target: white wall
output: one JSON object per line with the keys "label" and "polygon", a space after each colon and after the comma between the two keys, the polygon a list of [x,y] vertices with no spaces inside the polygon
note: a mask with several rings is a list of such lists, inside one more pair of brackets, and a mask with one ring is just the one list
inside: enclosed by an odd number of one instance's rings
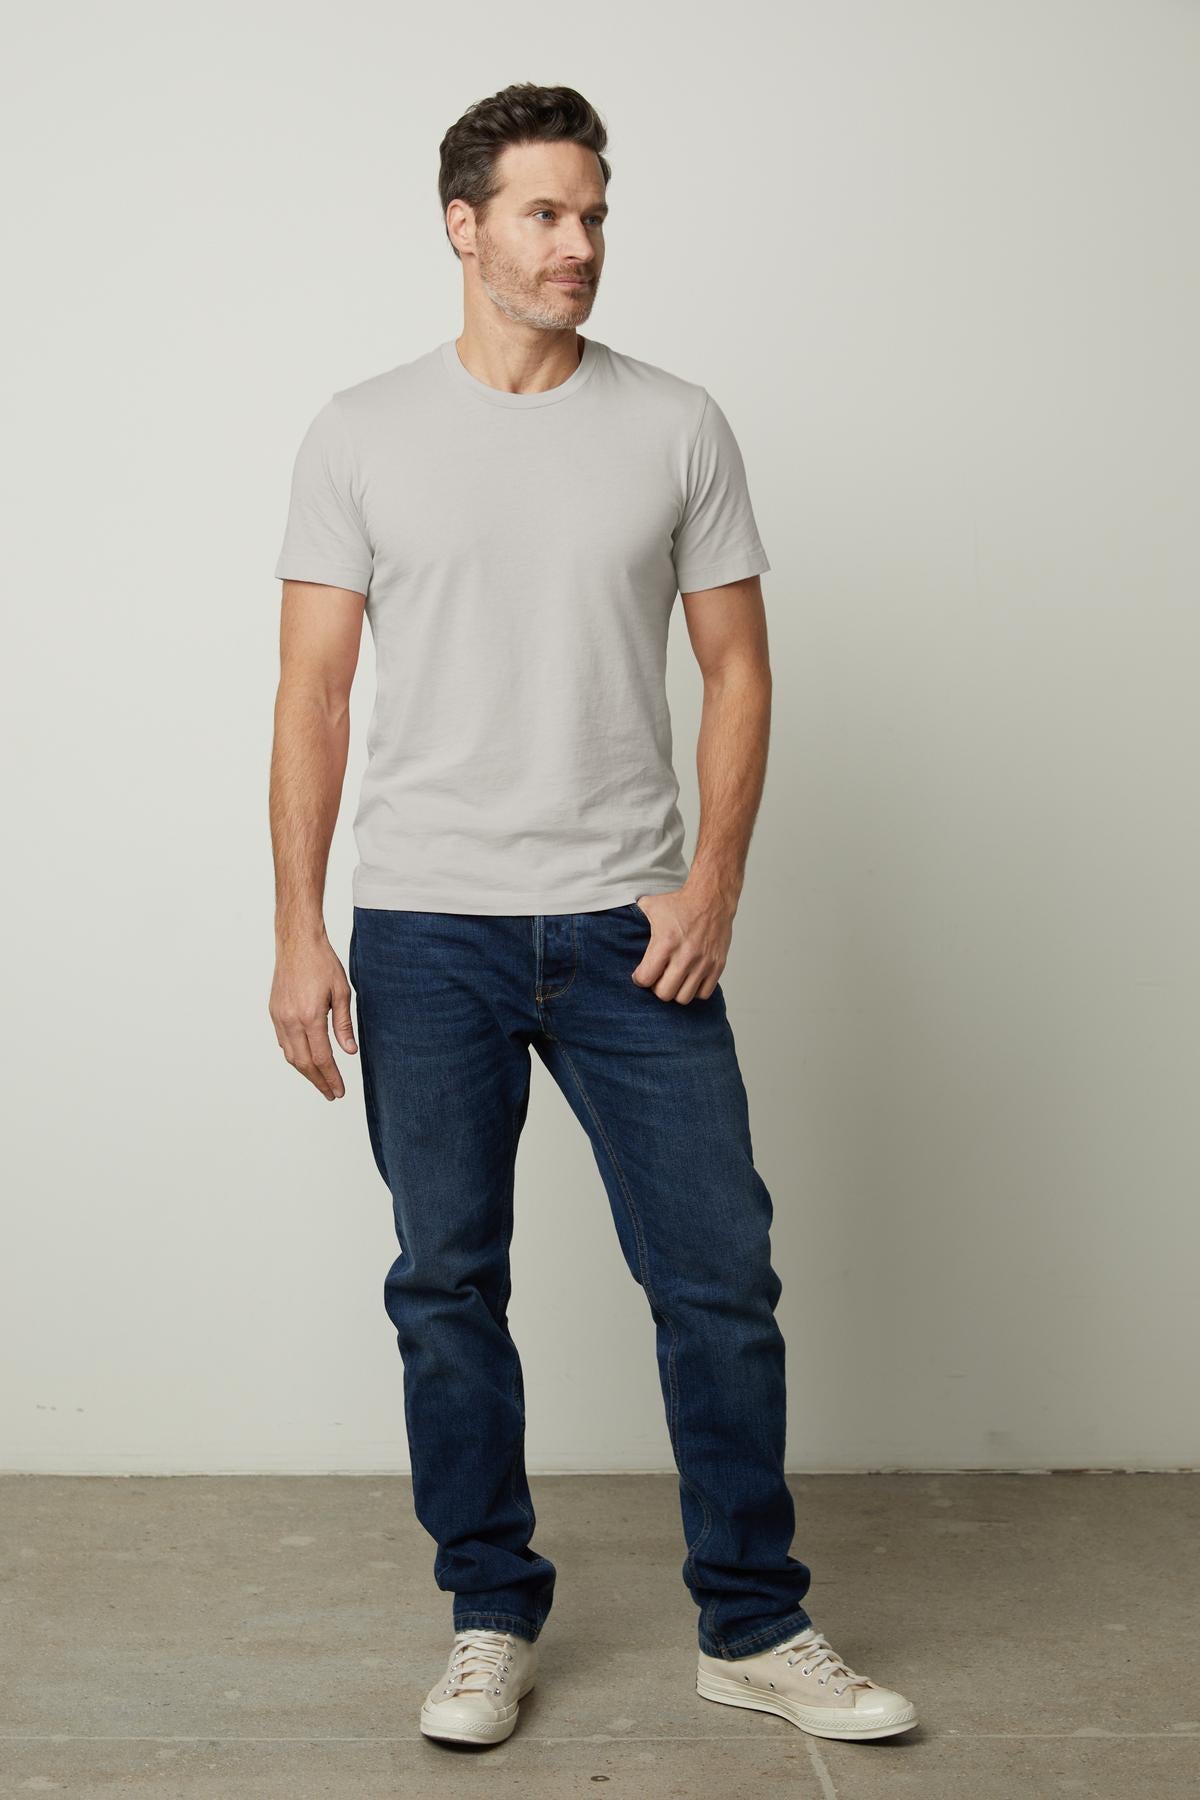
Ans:
{"label": "white wall", "polygon": [[[0,1467],[76,1473],[405,1469],[400,1361],[381,1292],[395,1249],[389,1199],[369,1154],[356,1061],[338,1053],[350,1092],[331,1107],[283,1062],[267,1012],[274,940],[266,799],[280,594],[272,574],[297,436],[325,396],[460,330],[460,275],[439,224],[437,142],[467,104],[515,79],[578,85],[608,119],[614,175],[604,291],[586,331],[710,387],[738,431],[773,572],[764,577],[776,688],[771,763],[725,987],[750,1097],[756,1159],[773,1193],[791,1385],[789,1469],[1197,1465],[1197,817],[1198,10],[1169,0],[608,8],[466,7],[428,15],[364,0],[336,7],[216,4],[65,6],[12,16],[3,83],[10,273],[4,289],[8,834],[5,1220]],[[539,1062],[519,1163],[513,1328],[525,1361],[530,1471],[671,1468],[645,1299],[626,1272],[587,1142]],[[326,918],[345,956],[354,812],[373,668],[367,635]],[[671,676],[679,770],[693,834],[698,677],[676,609]]]}

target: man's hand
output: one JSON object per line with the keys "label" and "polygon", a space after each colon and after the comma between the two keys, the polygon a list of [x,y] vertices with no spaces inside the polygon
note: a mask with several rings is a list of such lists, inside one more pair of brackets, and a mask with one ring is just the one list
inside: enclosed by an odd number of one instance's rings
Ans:
{"label": "man's hand", "polygon": [[731,940],[735,904],[719,891],[709,888],[695,888],[688,881],[678,890],[658,895],[639,896],[637,902],[651,923],[651,939],[641,961],[631,974],[637,984],[649,988],[661,999],[687,1004],[698,994],[705,1000],[711,996],[725,967]]}
{"label": "man's hand", "polygon": [[331,1100],[345,1096],[345,1088],[331,1050],[327,1028],[327,1016],[332,1006],[334,1031],[342,1048],[352,1054],[358,1052],[351,1025],[350,988],[343,966],[324,934],[319,938],[299,940],[277,940],[276,964],[269,1010],[285,1059]]}

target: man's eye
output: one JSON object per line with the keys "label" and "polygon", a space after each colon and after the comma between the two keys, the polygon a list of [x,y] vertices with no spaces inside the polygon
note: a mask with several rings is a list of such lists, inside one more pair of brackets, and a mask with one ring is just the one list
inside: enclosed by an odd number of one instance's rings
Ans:
{"label": "man's eye", "polygon": [[[533,215],[536,217],[552,216],[552,209],[540,209],[538,214]],[[598,224],[603,224],[603,218],[599,215],[588,215]]]}

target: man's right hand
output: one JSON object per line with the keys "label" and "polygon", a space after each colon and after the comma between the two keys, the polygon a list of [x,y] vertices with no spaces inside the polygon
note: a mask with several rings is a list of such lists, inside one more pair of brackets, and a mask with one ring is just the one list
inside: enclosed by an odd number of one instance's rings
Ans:
{"label": "man's right hand", "polygon": [[350,986],[342,964],[325,935],[306,941],[277,941],[276,965],[269,1006],[278,1041],[287,1061],[330,1100],[345,1096],[345,1087],[331,1050],[326,1019],[332,1007],[334,1032],[341,1047],[349,1053],[358,1053],[351,1022]]}

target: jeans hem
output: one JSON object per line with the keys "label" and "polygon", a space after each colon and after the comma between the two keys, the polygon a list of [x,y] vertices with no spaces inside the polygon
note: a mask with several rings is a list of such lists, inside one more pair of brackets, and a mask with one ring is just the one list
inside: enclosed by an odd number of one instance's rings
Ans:
{"label": "jeans hem", "polygon": [[455,1632],[470,1629],[506,1631],[532,1642],[538,1637],[544,1621],[535,1622],[524,1617],[506,1612],[484,1611],[465,1611],[454,1615],[453,1623]]}
{"label": "jeans hem", "polygon": [[770,1626],[731,1643],[708,1634],[701,1634],[700,1647],[704,1654],[728,1660],[757,1653],[782,1643],[813,1625],[813,1621],[803,1608],[798,1608],[795,1612],[787,1615]]}

